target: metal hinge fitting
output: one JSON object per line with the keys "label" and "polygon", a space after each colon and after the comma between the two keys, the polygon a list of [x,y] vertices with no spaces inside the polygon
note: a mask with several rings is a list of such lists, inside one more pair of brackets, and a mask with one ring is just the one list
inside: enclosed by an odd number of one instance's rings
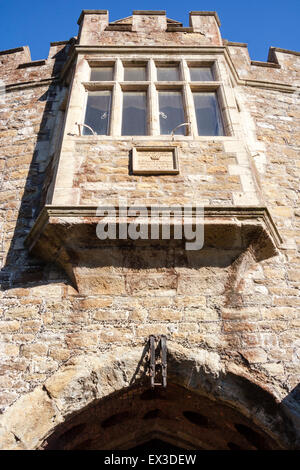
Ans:
{"label": "metal hinge fitting", "polygon": [[150,376],[151,388],[154,388],[156,386],[162,386],[166,389],[167,383],[167,355],[166,336],[162,335],[157,336],[150,335],[149,341],[150,363]]}

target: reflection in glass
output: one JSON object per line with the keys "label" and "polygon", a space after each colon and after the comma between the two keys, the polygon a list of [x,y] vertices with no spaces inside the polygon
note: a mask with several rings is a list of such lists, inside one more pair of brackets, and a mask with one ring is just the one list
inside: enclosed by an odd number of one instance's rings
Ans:
{"label": "reflection in glass", "polygon": [[140,67],[125,67],[124,70],[124,81],[146,81],[146,67],[142,66],[138,66]]}
{"label": "reflection in glass", "polygon": [[178,81],[179,79],[179,70],[178,66],[174,66],[170,67],[157,67],[157,80],[160,81]]}
{"label": "reflection in glass", "polygon": [[174,130],[174,134],[186,135],[186,127],[181,127],[175,130],[176,126],[184,123],[185,119],[183,107],[182,93],[179,91],[159,91],[159,107],[160,129],[160,134],[171,134],[172,130]]}
{"label": "reflection in glass", "polygon": [[146,92],[133,92],[129,91],[123,93],[123,105],[122,128],[122,135],[146,135],[147,126],[146,119]]}
{"label": "reflection in glass", "polygon": [[90,81],[112,81],[113,79],[113,72],[114,68],[111,66],[107,66],[103,67],[96,67],[91,69],[91,72]]}
{"label": "reflection in glass", "polygon": [[215,92],[194,92],[193,94],[194,100],[196,117],[197,121],[198,131],[198,135],[205,136],[223,136],[224,132],[221,115],[218,104],[217,97]]}
{"label": "reflection in glass", "polygon": [[213,81],[214,79],[211,67],[190,67],[190,75],[191,81]]}
{"label": "reflection in glass", "polygon": [[[110,114],[111,100],[111,91],[98,91],[96,92],[90,92],[88,96],[87,105],[84,123],[92,128],[96,134],[101,135],[107,135],[108,131]],[[85,127],[83,127],[83,135],[92,135],[91,131]]]}

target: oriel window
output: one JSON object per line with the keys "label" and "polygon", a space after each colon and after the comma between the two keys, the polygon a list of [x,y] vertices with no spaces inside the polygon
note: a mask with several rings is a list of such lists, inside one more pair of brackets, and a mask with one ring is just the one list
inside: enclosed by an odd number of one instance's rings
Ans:
{"label": "oriel window", "polygon": [[166,62],[141,57],[141,59],[116,59],[115,62],[109,58],[95,66],[94,58],[90,74],[90,81],[83,83],[88,94],[83,131],[83,135],[140,136],[166,136],[177,135],[195,137],[200,136],[225,136],[225,131],[223,117],[220,107],[220,99],[223,95],[221,83],[215,79],[218,74],[217,64],[213,61],[207,61],[179,59]]}

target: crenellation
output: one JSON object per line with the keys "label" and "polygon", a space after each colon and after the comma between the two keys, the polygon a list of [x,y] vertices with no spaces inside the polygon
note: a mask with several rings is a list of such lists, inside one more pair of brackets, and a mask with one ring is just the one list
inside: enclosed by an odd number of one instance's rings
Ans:
{"label": "crenellation", "polygon": [[6,57],[2,57],[1,62],[2,66],[8,64],[13,61],[14,62],[19,63],[17,62],[25,61],[29,62],[31,59],[31,55],[30,50],[28,46],[21,46],[23,47],[18,47],[13,49],[5,50],[0,51],[0,56],[8,56]]}

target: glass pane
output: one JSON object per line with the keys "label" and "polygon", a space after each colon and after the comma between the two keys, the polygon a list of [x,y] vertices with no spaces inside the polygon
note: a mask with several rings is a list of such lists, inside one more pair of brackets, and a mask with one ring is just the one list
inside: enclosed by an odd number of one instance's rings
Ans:
{"label": "glass pane", "polygon": [[[99,91],[95,92],[90,92],[88,96],[86,112],[85,119],[84,123],[92,128],[95,133],[99,135],[107,135],[108,131],[110,114],[111,98],[111,91]],[[92,135],[92,132],[87,128],[83,126],[83,135]]]}
{"label": "glass pane", "polygon": [[178,81],[179,79],[179,70],[178,66],[174,66],[170,67],[157,67],[157,80],[160,81]]}
{"label": "glass pane", "polygon": [[112,66],[110,66],[105,67],[101,67],[93,68],[91,69],[91,73],[90,80],[93,81],[112,81],[113,79],[113,72],[114,68]]}
{"label": "glass pane", "polygon": [[195,108],[198,130],[198,135],[213,136],[220,136],[224,135],[224,131],[216,94],[215,92],[195,92],[193,93]]}
{"label": "glass pane", "polygon": [[146,81],[146,68],[143,66],[139,67],[125,67],[124,70],[124,81]]}
{"label": "glass pane", "polygon": [[191,81],[210,81],[214,80],[211,67],[190,67],[190,75]]}
{"label": "glass pane", "polygon": [[183,106],[182,93],[179,91],[159,91],[159,106],[160,128],[160,134],[171,134],[173,129],[175,134],[186,135],[186,126],[179,127],[178,129],[174,130],[178,125],[183,124],[185,121]]}
{"label": "glass pane", "polygon": [[122,135],[147,135],[146,114],[146,92],[123,92],[123,105],[122,128]]}

